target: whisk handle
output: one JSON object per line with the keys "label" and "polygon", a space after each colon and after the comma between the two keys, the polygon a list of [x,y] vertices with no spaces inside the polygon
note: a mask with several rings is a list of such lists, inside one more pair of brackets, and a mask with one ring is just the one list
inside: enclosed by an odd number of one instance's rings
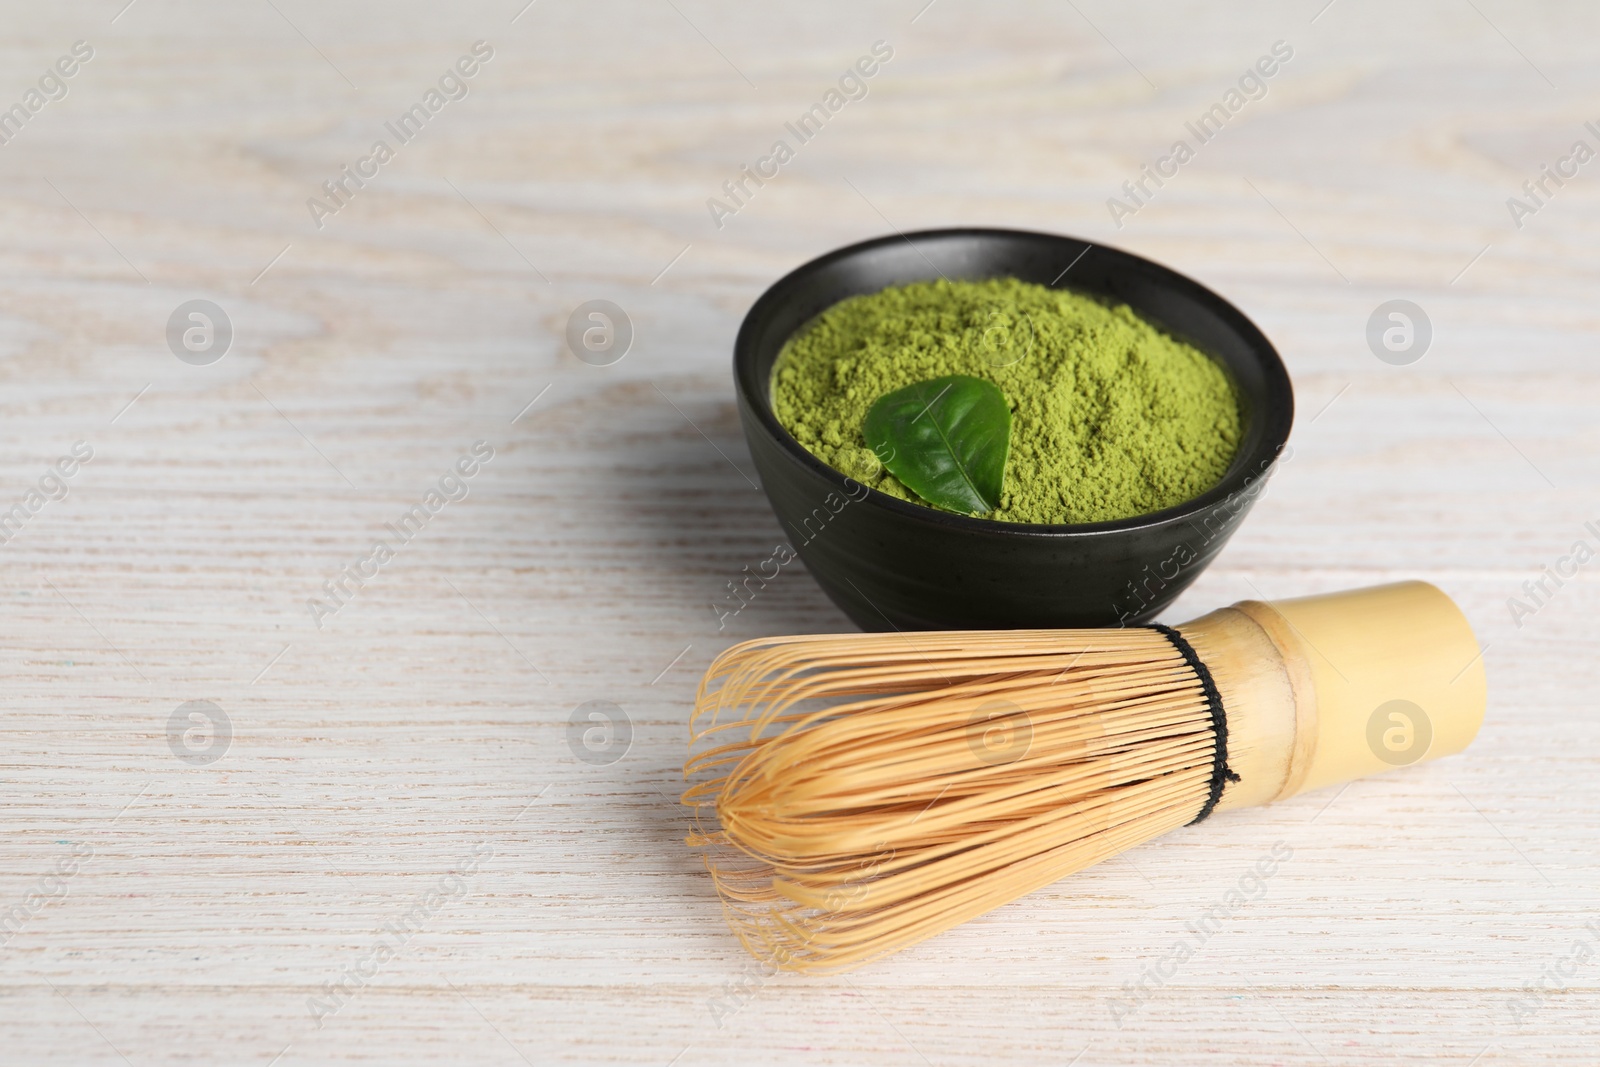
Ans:
{"label": "whisk handle", "polygon": [[1279,798],[1464,751],[1477,733],[1486,708],[1486,679],[1480,648],[1463,613],[1447,595],[1427,582],[1409,581],[1337,593],[1272,602],[1246,601],[1234,606],[1261,626],[1281,654],[1294,692],[1298,736]]}

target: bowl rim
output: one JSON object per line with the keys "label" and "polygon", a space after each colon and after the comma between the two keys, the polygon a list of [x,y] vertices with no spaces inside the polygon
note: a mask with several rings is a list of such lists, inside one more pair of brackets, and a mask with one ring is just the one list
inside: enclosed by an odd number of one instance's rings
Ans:
{"label": "bowl rim", "polygon": [[[1011,228],[981,227],[948,227],[889,234],[846,245],[804,262],[771,284],[747,310],[735,339],[733,358],[735,383],[741,400],[767,434],[784,449],[789,458],[860,502],[878,506],[905,519],[961,532],[1054,537],[1099,536],[1167,526],[1212,510],[1256,485],[1256,492],[1286,453],[1294,415],[1293,386],[1279,352],[1257,325],[1229,300],[1194,279],[1160,263],[1116,247],[1068,235]],[[1250,455],[1237,454],[1221,481],[1203,493],[1170,508],[1115,520],[1091,523],[1046,524],[1015,522],[963,515],[897,498],[850,478],[814,456],[781,425],[772,409],[769,392],[757,384],[755,325],[804,278],[835,263],[885,245],[944,239],[955,237],[1027,238],[1069,242],[1121,257],[1154,272],[1164,283],[1187,291],[1220,312],[1262,364],[1267,394],[1265,433]],[[868,491],[864,499],[851,492],[851,482]]]}

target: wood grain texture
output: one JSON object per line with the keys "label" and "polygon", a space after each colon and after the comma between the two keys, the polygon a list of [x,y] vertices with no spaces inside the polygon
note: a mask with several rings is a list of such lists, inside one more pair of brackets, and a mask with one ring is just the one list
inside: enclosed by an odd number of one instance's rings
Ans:
{"label": "wood grain texture", "polygon": [[[966,0],[764,6],[681,1],[346,4],[80,0],[52,6],[6,3],[0,107],[10,106],[78,39],[96,54],[0,153],[0,512],[80,440],[95,456],[0,549],[5,703],[0,722],[0,919],[0,1028],[6,1063],[1145,1064],[1592,1064],[1600,1008],[1599,866],[1592,618],[1600,603],[1593,562],[1518,626],[1506,603],[1600,519],[1599,318],[1600,163],[1589,163],[1517,230],[1505,202],[1598,122],[1593,5],[1426,2],[972,4]],[[1242,306],[1281,347],[1300,398],[1293,454],[1232,544],[1166,618],[1179,621],[1244,597],[1293,595],[1404,577],[1431,579],[1460,600],[1484,645],[1492,700],[1481,739],[1463,756],[1186,829],[845,979],[769,978],[741,954],[683,837],[677,794],[692,688],[711,656],[737,638],[849,627],[796,564],[720,632],[710,603],[783,537],[758,490],[732,407],[727,359],[742,311],[778,275],[834,246],[885,232],[954,223],[1038,227],[1119,245],[1189,272]],[[1280,38],[1295,49],[1268,89],[1118,229],[1105,205]],[[704,205],[880,38],[895,58],[720,230]],[[305,205],[480,38],[495,57],[320,230]],[[495,458],[319,630],[305,604],[482,439]],[[1294,850],[1263,889],[1118,1025],[1111,1003],[1279,841]],[[626,308],[638,335],[621,363],[593,368],[565,351],[567,315],[591,298]],[[195,297],[221,304],[236,329],[231,351],[209,367],[175,360],[164,336],[173,309]],[[1394,297],[1426,308],[1435,340],[1418,364],[1389,367],[1366,348],[1367,316]],[[575,758],[567,717],[591,699],[625,708],[632,746],[606,767]],[[167,736],[175,708],[202,699],[224,709],[233,739],[213,764],[181,762]],[[351,994],[319,1023],[307,1001],[343,979]],[[372,962],[385,926],[409,930],[395,958]]]}

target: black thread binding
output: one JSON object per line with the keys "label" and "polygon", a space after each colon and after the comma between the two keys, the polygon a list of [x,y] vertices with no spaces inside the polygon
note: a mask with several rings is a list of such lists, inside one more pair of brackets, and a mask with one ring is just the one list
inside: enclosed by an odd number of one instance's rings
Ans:
{"label": "black thread binding", "polygon": [[1199,813],[1188,825],[1207,819],[1221,798],[1226,782],[1240,782],[1240,776],[1229,767],[1227,761],[1227,746],[1228,732],[1226,715],[1221,698],[1210,672],[1189,643],[1173,628],[1159,624],[1151,624],[1149,628],[1165,636],[1195,673],[1202,686],[1210,714],[1214,735],[1213,767],[1207,798]]}

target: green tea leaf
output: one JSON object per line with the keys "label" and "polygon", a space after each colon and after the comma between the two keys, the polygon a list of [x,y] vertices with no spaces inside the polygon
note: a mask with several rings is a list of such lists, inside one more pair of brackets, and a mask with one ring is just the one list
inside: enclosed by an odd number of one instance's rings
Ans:
{"label": "green tea leaf", "polygon": [[969,515],[987,514],[999,505],[1011,430],[1011,415],[1000,388],[986,380],[957,374],[914,384],[881,396],[867,412],[862,429],[867,443],[887,469],[905,486],[932,505]]}

